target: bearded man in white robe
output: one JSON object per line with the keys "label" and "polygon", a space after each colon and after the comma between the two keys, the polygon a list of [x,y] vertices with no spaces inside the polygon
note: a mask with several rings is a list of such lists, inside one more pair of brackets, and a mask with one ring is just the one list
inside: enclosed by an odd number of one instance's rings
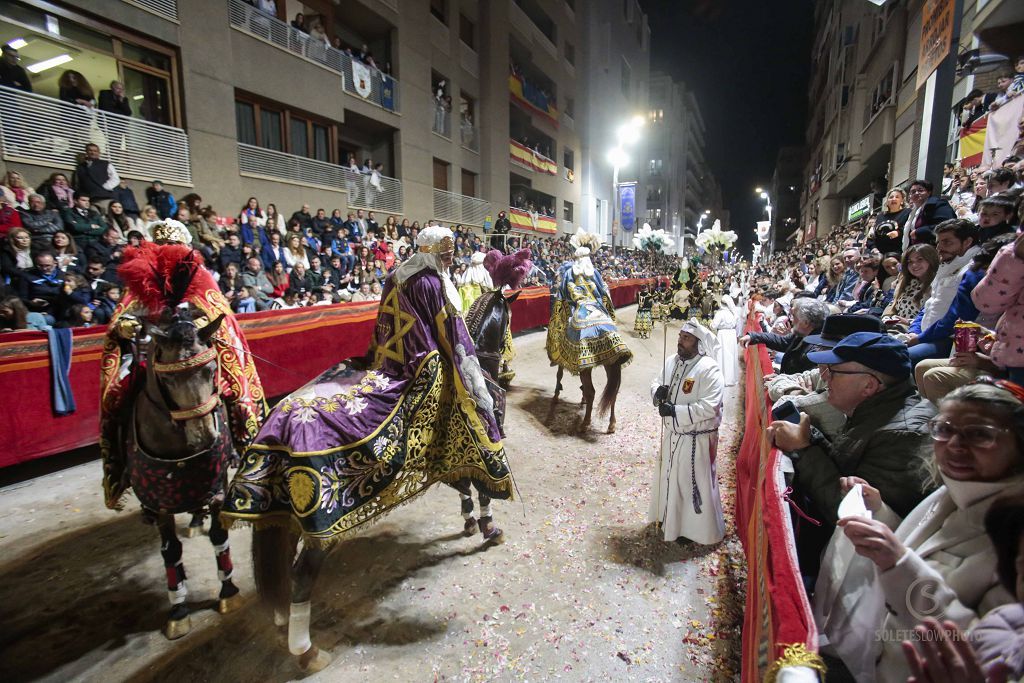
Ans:
{"label": "bearded man in white robe", "polygon": [[722,418],[724,380],[715,358],[717,347],[716,335],[694,319],[683,325],[678,338],[677,353],[666,360],[663,373],[652,382],[651,395],[662,419],[663,433],[658,467],[653,484],[649,520],[659,523],[665,541],[683,543],[688,540],[707,545],[717,543],[724,538],[725,528],[716,467],[718,431]]}

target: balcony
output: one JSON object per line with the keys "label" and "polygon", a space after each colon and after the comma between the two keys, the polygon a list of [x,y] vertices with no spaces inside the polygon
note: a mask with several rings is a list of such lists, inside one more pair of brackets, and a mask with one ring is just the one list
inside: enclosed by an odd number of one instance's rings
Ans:
{"label": "balcony", "polygon": [[73,169],[77,162],[77,156],[90,141],[100,146],[102,158],[112,162],[121,177],[148,180],[159,178],[168,185],[192,186],[188,135],[181,129],[126,116],[86,108],[41,95],[0,86],[0,144],[4,160],[55,168]]}
{"label": "balcony", "polygon": [[489,202],[481,199],[434,188],[433,193],[433,217],[438,220],[451,223],[458,223],[475,226],[483,226],[485,219],[492,214],[492,208]]}
{"label": "balcony", "polygon": [[449,140],[451,139],[451,112],[446,110],[441,104],[435,104],[434,115],[432,126],[432,132]]}
{"label": "balcony", "polygon": [[355,60],[347,53],[313,40],[306,34],[293,28],[289,24],[258,10],[242,0],[229,0],[229,20],[232,27],[291,54],[340,75],[342,79],[342,87],[347,93],[391,112],[399,113],[399,84],[395,79],[372,67]]}
{"label": "balcony", "polygon": [[128,4],[135,5],[140,7],[145,10],[175,22],[178,22],[178,15],[177,0],[123,0]]}
{"label": "balcony", "polygon": [[348,208],[365,209],[398,214],[403,213],[403,190],[401,180],[384,176],[380,177],[380,188],[372,187],[370,175],[354,174],[344,167],[308,158],[245,144],[238,142],[238,161],[241,175],[269,180],[296,184],[306,187],[314,187],[348,194]]}
{"label": "balcony", "polygon": [[525,169],[554,176],[558,174],[558,165],[552,160],[545,156],[514,140],[510,140],[510,160],[515,164]]}
{"label": "balcony", "polygon": [[460,127],[461,146],[473,152],[479,153],[479,136],[478,129],[466,120],[464,120]]}

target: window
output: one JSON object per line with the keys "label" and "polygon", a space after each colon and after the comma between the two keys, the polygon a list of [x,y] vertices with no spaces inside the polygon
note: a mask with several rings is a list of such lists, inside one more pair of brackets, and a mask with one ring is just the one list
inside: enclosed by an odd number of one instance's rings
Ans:
{"label": "window", "polygon": [[662,171],[663,167],[663,161],[660,159],[651,159],[649,162],[649,173],[652,175],[660,175]]}
{"label": "window", "polygon": [[575,107],[575,102],[573,98],[567,98],[566,101],[564,111],[566,115],[570,118],[574,118],[575,114],[574,115]]}
{"label": "window", "polygon": [[630,88],[631,70],[629,65],[623,56],[621,64],[621,89],[624,96],[628,98],[630,97]]}
{"label": "window", "polygon": [[443,23],[446,23],[446,0],[430,0],[430,11],[433,16]]}
{"label": "window", "polygon": [[475,49],[474,32],[474,25],[472,21],[463,14],[460,13],[460,40],[466,45],[472,49]]}
{"label": "window", "polygon": [[463,196],[476,197],[476,174],[466,170],[461,170],[461,188]]}
{"label": "window", "polygon": [[449,188],[449,170],[450,164],[434,157],[433,162],[433,188],[447,191]]}
{"label": "window", "polygon": [[570,170],[574,170],[574,151],[568,147],[564,147],[563,152],[563,166]]}
{"label": "window", "polygon": [[237,140],[241,143],[253,145],[332,163],[337,159],[333,141],[337,134],[336,125],[302,111],[292,110],[281,104],[243,93],[236,93],[235,107]]}
{"label": "window", "polygon": [[565,57],[566,61],[571,65],[575,66],[575,49],[573,44],[566,42],[564,47]]}
{"label": "window", "polygon": [[563,219],[570,222],[574,221],[574,207],[573,203],[568,201],[563,201]]}

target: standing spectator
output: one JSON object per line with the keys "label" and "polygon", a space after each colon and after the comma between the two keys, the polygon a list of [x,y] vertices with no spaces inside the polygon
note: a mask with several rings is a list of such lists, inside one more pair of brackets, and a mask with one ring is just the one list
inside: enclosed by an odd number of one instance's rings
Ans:
{"label": "standing spectator", "polygon": [[297,13],[291,23],[291,26],[298,31],[303,33],[307,33],[305,17],[302,13]]}
{"label": "standing spectator", "polygon": [[0,56],[0,85],[15,88],[27,92],[33,92],[33,88],[27,71],[19,64],[20,58],[18,51],[14,48],[5,43],[2,48],[2,56]]}
{"label": "standing spectator", "polygon": [[241,274],[241,281],[247,292],[248,296],[253,299],[256,310],[261,311],[268,310],[271,306],[274,287],[264,270],[260,258],[252,257],[247,260],[244,270]]}
{"label": "standing spectator", "polygon": [[377,163],[372,166],[366,180],[366,189],[367,205],[374,206],[377,195],[381,193],[382,189],[383,163]]}
{"label": "standing spectator", "polygon": [[93,88],[82,74],[73,70],[65,70],[58,80],[59,94],[59,100],[91,109],[95,104],[95,98]]}
{"label": "standing spectator", "polygon": [[141,224],[140,217],[141,212],[134,193],[125,179],[121,179],[117,187],[113,190],[114,200],[120,202],[125,214],[131,218],[135,222]]}
{"label": "standing spectator", "polygon": [[935,244],[934,228],[939,224],[955,217],[955,213],[947,200],[932,196],[934,185],[927,180],[917,179],[910,184],[909,199],[912,209],[903,233],[901,251],[905,251],[911,244],[922,243]]}
{"label": "standing spectator", "polygon": [[157,180],[153,180],[150,187],[146,189],[147,203],[155,208],[160,219],[174,218],[177,214],[177,203],[173,195],[168,191],[163,188],[161,181]]}
{"label": "standing spectator", "polygon": [[125,94],[125,88],[122,82],[115,80],[110,83],[110,89],[100,91],[98,102],[98,109],[102,111],[114,113],[129,117],[133,115],[130,103]]}
{"label": "standing spectator", "polygon": [[85,155],[83,159],[76,167],[74,175],[74,186],[77,193],[84,193],[89,199],[92,205],[99,210],[105,210],[107,206],[114,196],[114,190],[120,184],[121,180],[113,164],[100,158],[101,151],[98,145],[94,143],[87,143],[85,147]]}
{"label": "standing spectator", "polygon": [[306,229],[312,227],[312,221],[313,217],[310,212],[309,204],[303,204],[300,210],[294,212],[291,217],[290,221],[297,221],[301,232],[305,232]]}
{"label": "standing spectator", "polygon": [[254,197],[250,197],[245,205],[240,212],[239,217],[239,225],[241,240],[243,244],[255,244],[261,229],[265,228],[267,224],[267,214],[260,208],[258,200]]}
{"label": "standing spectator", "polygon": [[63,222],[56,211],[46,208],[46,201],[42,195],[29,195],[29,209],[22,212],[22,224],[32,235],[32,251],[43,251],[48,249],[55,233],[63,229]]}
{"label": "standing spectator", "polygon": [[347,165],[345,168],[345,179],[349,205],[355,204],[359,198],[360,177],[361,177],[358,165],[354,154],[349,154]]}
{"label": "standing spectator", "polygon": [[107,225],[101,214],[92,206],[88,194],[80,194],[76,197],[74,207],[64,211],[63,216],[64,224],[80,248],[83,248],[100,237],[107,230]]}
{"label": "standing spectator", "polygon": [[893,188],[886,197],[885,210],[876,219],[873,235],[868,235],[873,247],[883,254],[891,252],[902,253],[902,231],[911,211],[906,205],[906,194],[901,188]]}
{"label": "standing spectator", "polygon": [[26,185],[23,180],[21,173],[14,170],[9,170],[6,175],[2,184],[0,184],[0,191],[12,206],[17,209],[28,209],[28,197],[34,192],[33,188]]}

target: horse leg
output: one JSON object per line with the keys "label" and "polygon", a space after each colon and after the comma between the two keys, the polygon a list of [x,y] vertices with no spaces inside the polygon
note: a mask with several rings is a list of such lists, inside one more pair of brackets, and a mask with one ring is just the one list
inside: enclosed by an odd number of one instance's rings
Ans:
{"label": "horse leg", "polygon": [[608,434],[614,433],[616,429],[615,406],[617,395],[621,386],[621,376],[622,364],[606,365],[607,382],[600,401],[599,408],[599,412],[610,411],[610,416],[608,428]]}
{"label": "horse leg", "polygon": [[562,383],[563,373],[563,368],[560,366],[558,366],[556,377],[556,385],[554,395],[552,400],[556,402],[560,394],[563,389]]}
{"label": "horse leg", "polygon": [[485,541],[494,544],[500,544],[504,542],[504,534],[502,530],[494,524],[490,509],[490,505],[491,499],[477,486],[478,497],[480,505],[480,518],[478,523],[480,531]]}
{"label": "horse leg", "polygon": [[458,491],[461,504],[461,513],[464,520],[464,535],[468,537],[473,535],[477,526],[477,521],[473,515],[474,507],[471,493],[472,491],[469,479],[463,479],[450,485]]}
{"label": "horse leg", "polygon": [[227,530],[223,527],[219,517],[218,511],[214,510],[211,515],[211,526],[209,534],[210,541],[213,546],[218,570],[218,577],[223,585],[219,594],[218,613],[226,614],[238,607],[241,601],[239,590],[232,581],[233,567]]}
{"label": "horse leg", "polygon": [[584,432],[589,429],[591,422],[592,411],[596,392],[593,383],[592,374],[592,370],[588,369],[580,372],[582,384],[583,400],[585,407],[585,412],[579,431]]}
{"label": "horse leg", "polygon": [[202,534],[205,516],[201,509],[193,513],[186,532],[186,537],[190,538],[198,536]]}
{"label": "horse leg", "polygon": [[311,616],[311,593],[317,577],[327,556],[327,551],[315,546],[305,544],[294,565],[292,591],[288,628],[288,639],[289,651],[298,658],[299,667],[305,672],[313,672],[322,670],[330,663],[331,657],[329,653],[312,644],[309,631]]}
{"label": "horse leg", "polygon": [[182,545],[176,534],[173,514],[162,514],[157,515],[157,523],[161,538],[161,553],[165,566],[168,592],[171,608],[164,632],[169,641],[187,635],[191,628],[189,609],[186,603],[187,595],[186,574],[182,559]]}

